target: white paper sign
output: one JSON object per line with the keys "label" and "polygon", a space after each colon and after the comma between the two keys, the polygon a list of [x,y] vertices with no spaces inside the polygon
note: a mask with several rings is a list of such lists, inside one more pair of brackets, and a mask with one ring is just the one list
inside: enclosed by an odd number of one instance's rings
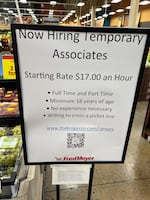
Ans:
{"label": "white paper sign", "polygon": [[20,91],[22,95],[21,107],[23,107],[21,115],[24,120],[23,126],[24,130],[26,163],[48,163],[52,162],[56,163],[85,162],[122,162],[127,144],[131,117],[137,84],[140,73],[141,65],[147,38],[146,32],[123,29],[108,29],[64,27],[30,26],[17,26],[13,25],[12,30],[15,40],[14,45],[17,70],[17,77],[20,78]]}
{"label": "white paper sign", "polygon": [[83,165],[85,164],[76,165],[72,164],[74,165],[69,164],[71,165],[65,164],[66,165],[60,164],[58,165],[51,165],[52,171],[52,184],[55,185],[61,185],[68,184],[66,185],[79,184],[89,184],[89,180],[91,165],[89,164]]}

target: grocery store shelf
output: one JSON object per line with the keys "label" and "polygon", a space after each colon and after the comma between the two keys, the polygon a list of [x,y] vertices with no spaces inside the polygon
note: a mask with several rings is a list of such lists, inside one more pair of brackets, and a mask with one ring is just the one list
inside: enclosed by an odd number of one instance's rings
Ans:
{"label": "grocery store shelf", "polygon": [[9,117],[0,117],[0,126],[8,126],[9,124],[9,128],[10,127],[20,124],[20,117],[19,116],[11,117],[13,116]]}
{"label": "grocery store shelf", "polygon": [[15,84],[16,82],[16,80],[14,79],[0,79],[0,85],[4,83],[10,83],[11,85],[11,83]]}
{"label": "grocery store shelf", "polygon": [[1,182],[2,186],[9,186],[14,184],[15,182],[16,176],[16,172],[12,172],[11,177],[9,178],[3,179]]}
{"label": "grocery store shelf", "polygon": [[11,198],[12,195],[11,188],[10,186],[3,186],[2,189],[2,193],[0,195],[0,199],[3,199],[8,198],[6,199]]}

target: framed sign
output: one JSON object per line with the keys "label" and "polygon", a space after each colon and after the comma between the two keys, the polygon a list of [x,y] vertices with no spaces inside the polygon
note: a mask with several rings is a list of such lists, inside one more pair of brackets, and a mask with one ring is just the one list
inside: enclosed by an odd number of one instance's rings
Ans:
{"label": "framed sign", "polygon": [[30,25],[19,25],[13,24],[12,31],[13,45],[18,85],[18,91],[20,95],[20,101],[21,123],[23,131],[23,141],[25,160],[26,164],[57,163],[89,163],[112,162],[120,163],[124,161],[137,100],[139,88],[145,64],[149,43],[149,29],[129,29],[85,27],[74,27]]}

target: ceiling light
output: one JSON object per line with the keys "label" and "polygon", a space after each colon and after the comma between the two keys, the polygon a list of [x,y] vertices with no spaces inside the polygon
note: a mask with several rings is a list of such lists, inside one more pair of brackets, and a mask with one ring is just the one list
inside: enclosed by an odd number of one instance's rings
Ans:
{"label": "ceiling light", "polygon": [[56,6],[55,5],[58,3],[55,1],[50,1],[50,5]]}
{"label": "ceiling light", "polygon": [[77,12],[74,10],[69,11],[72,13],[73,13]]}
{"label": "ceiling light", "polygon": [[140,2],[139,5],[146,5],[150,4],[150,1],[146,0],[144,0]]}
{"label": "ceiling light", "polygon": [[126,9],[131,9],[131,6],[127,6]]}
{"label": "ceiling light", "polygon": [[80,7],[81,7],[85,5],[85,3],[84,2],[80,2],[76,5]]}
{"label": "ceiling light", "polygon": [[32,14],[35,13],[31,10],[30,12],[29,10],[29,14]]}
{"label": "ceiling light", "polygon": [[13,11],[12,10],[8,10],[9,15],[10,14],[13,14]]}
{"label": "ceiling light", "polygon": [[33,10],[32,9],[28,9],[26,10],[30,13],[28,14],[33,14]]}
{"label": "ceiling light", "polygon": [[97,19],[102,19],[102,16],[98,16]]}
{"label": "ceiling light", "polygon": [[67,20],[68,18],[66,15],[62,20],[63,22]]}
{"label": "ceiling light", "polygon": [[53,16],[54,10],[49,10],[49,16]]}
{"label": "ceiling light", "polygon": [[16,13],[12,13],[12,15],[15,15],[13,16],[17,17],[17,14]]}
{"label": "ceiling light", "polygon": [[86,18],[85,14],[83,17],[82,15],[82,19],[85,19]]}
{"label": "ceiling light", "polygon": [[108,13],[110,14],[108,15],[114,15],[116,13],[113,11]]}
{"label": "ceiling light", "polygon": [[120,13],[124,11],[124,9],[119,9],[115,11],[118,13]]}
{"label": "ceiling light", "polygon": [[106,4],[102,5],[102,8],[106,8],[110,7],[110,4]]}
{"label": "ceiling light", "polygon": [[90,15],[90,13],[88,13],[84,16],[89,17]]}
{"label": "ceiling light", "polygon": [[32,11],[32,9],[28,8],[27,9],[28,12]]}
{"label": "ceiling light", "polygon": [[8,11],[10,9],[8,8],[3,8],[3,10]]}
{"label": "ceiling light", "polygon": [[27,0],[20,0],[20,4],[21,3],[27,4]]}
{"label": "ceiling light", "polygon": [[92,21],[90,20],[92,19],[88,20],[85,22],[89,23]]}
{"label": "ceiling light", "polygon": [[101,8],[97,8],[95,9],[96,13],[97,11],[101,11],[103,9]]}
{"label": "ceiling light", "polygon": [[53,13],[55,11],[51,9],[50,8],[49,13]]}
{"label": "ceiling light", "polygon": [[72,15],[71,11],[69,14],[68,12],[68,17],[72,16]]}
{"label": "ceiling light", "polygon": [[118,3],[122,1],[123,0],[112,0],[111,3]]}
{"label": "ceiling light", "polygon": [[107,12],[106,14],[105,12],[103,15],[104,18],[107,18],[108,16]]}

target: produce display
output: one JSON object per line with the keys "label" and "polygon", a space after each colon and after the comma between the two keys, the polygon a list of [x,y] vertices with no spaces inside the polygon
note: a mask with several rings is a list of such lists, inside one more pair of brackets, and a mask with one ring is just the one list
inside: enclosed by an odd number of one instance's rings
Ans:
{"label": "produce display", "polygon": [[17,126],[9,128],[7,127],[0,127],[0,178],[8,178],[11,176],[11,172],[12,173],[17,159],[21,149],[22,144],[21,135],[21,129],[20,125],[17,125]]}
{"label": "produce display", "polygon": [[0,199],[10,198],[15,195],[16,195],[19,187],[18,180],[16,182],[16,177],[19,172],[21,162],[22,148],[21,126],[19,125],[20,121],[19,114],[18,97],[18,93],[16,88],[17,84],[15,73],[15,66],[13,57],[12,52],[7,53],[3,51],[10,51],[9,45],[7,43],[9,42],[5,36],[4,32],[0,38],[2,44],[3,42],[1,50],[4,53],[0,55],[1,66],[0,67],[0,125]]}
{"label": "produce display", "polygon": [[11,49],[11,34],[7,31],[0,31],[0,45],[1,43],[0,48],[0,52],[3,51],[10,51]]}
{"label": "produce display", "polygon": [[6,91],[5,88],[0,88],[0,117],[11,116],[15,116],[17,115],[18,117],[19,113],[18,100],[18,95],[17,90],[10,90]]}

